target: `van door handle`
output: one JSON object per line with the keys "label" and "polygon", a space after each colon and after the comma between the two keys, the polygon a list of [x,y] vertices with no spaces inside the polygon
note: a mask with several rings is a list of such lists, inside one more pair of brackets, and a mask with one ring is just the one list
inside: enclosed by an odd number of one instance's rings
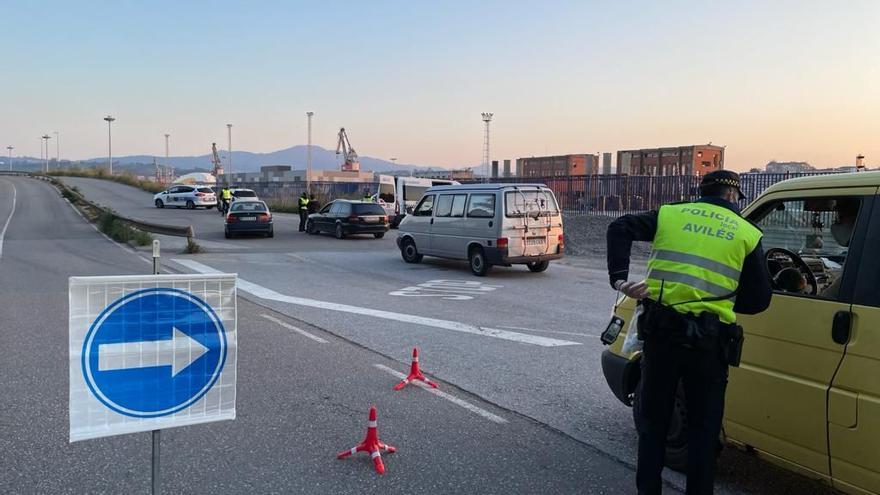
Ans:
{"label": "van door handle", "polygon": [[431,218],[430,223],[432,226],[434,222],[434,218]]}
{"label": "van door handle", "polygon": [[851,331],[852,317],[850,311],[839,311],[833,316],[832,333],[832,338],[834,342],[843,345],[847,344],[851,335]]}

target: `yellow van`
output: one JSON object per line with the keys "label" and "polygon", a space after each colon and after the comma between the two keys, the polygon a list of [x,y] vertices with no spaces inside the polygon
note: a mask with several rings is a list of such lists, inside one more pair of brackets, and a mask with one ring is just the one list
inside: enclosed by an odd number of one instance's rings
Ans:
{"label": "yellow van", "polygon": [[[740,367],[730,369],[722,434],[725,442],[750,450],[775,463],[809,477],[819,479],[845,492],[857,494],[880,493],[880,199],[880,171],[795,178],[773,185],[743,211],[743,215],[764,231],[763,244],[775,291],[769,309],[759,315],[738,317],[746,335]],[[602,339],[611,346],[602,354],[602,370],[613,393],[625,404],[638,407],[635,391],[640,379],[639,352],[624,355],[621,350],[629,320],[634,310],[634,301],[622,297],[615,306],[612,320]],[[685,467],[687,411],[680,386],[667,447],[667,466],[681,470]]]}

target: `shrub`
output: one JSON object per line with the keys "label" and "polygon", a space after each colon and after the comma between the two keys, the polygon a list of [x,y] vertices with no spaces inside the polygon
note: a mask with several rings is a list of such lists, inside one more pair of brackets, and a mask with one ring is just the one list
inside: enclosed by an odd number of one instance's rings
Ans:
{"label": "shrub", "polygon": [[127,243],[131,241],[140,246],[149,245],[152,241],[152,236],[148,233],[132,227],[121,221],[113,214],[105,211],[99,214],[96,222],[99,230],[118,242]]}

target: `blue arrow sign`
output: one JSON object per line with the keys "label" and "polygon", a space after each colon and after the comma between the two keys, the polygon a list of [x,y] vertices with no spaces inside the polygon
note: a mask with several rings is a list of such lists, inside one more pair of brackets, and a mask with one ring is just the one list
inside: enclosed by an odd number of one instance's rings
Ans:
{"label": "blue arrow sign", "polygon": [[106,406],[121,414],[143,418],[159,417],[176,413],[192,405],[207,393],[219,378],[225,362],[227,351],[226,333],[221,321],[208,304],[190,293],[178,289],[157,288],[138,291],[114,301],[92,322],[83,344],[82,371],[89,389]]}

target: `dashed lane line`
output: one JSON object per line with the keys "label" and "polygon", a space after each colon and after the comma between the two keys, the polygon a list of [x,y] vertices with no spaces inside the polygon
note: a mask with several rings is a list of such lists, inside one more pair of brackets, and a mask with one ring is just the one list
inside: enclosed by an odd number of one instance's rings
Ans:
{"label": "dashed lane line", "polygon": [[294,326],[287,323],[277,318],[267,314],[260,314],[260,316],[281,326],[321,344],[325,344],[329,342],[328,341],[320,337],[314,335],[306,331]]}
{"label": "dashed lane line", "polygon": [[[494,414],[468,402],[440,390],[431,387],[423,383],[415,381],[409,383],[416,386],[436,396],[451,402],[494,423],[501,424],[509,423],[506,419]],[[382,364],[373,364],[376,368],[386,372],[402,380],[408,376]]]}
{"label": "dashed lane line", "polygon": [[[327,310],[373,317],[470,334],[496,338],[504,340],[546,347],[553,347],[579,345],[584,345],[582,343],[534,335],[478,326],[459,322],[361,307],[285,295],[239,278],[237,288],[258,298]],[[221,273],[220,271],[198,262],[191,260],[175,258],[171,261],[200,273]]]}

